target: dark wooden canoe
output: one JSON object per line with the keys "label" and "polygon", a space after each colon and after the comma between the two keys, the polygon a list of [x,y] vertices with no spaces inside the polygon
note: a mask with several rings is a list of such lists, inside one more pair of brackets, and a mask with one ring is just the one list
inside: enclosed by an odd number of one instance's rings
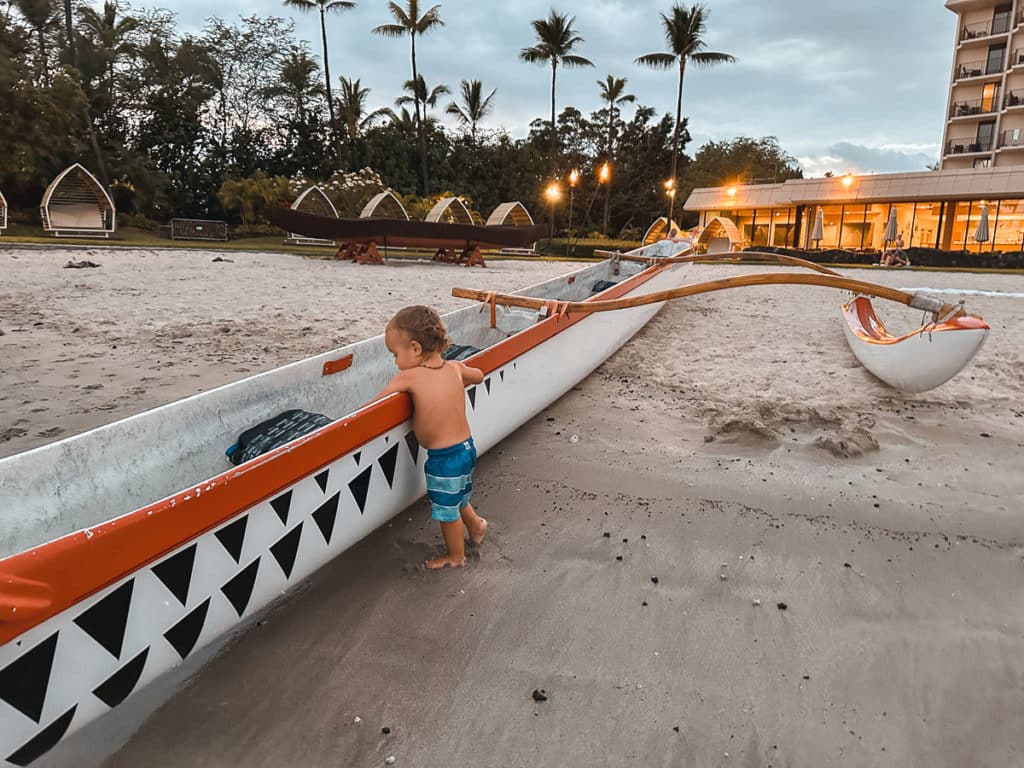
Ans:
{"label": "dark wooden canoe", "polygon": [[543,224],[522,227],[512,226],[483,226],[388,219],[341,219],[306,213],[286,208],[272,208],[268,214],[270,222],[286,231],[309,237],[349,243],[375,243],[380,246],[427,248],[466,248],[476,246],[483,248],[525,248],[546,236],[547,226]]}

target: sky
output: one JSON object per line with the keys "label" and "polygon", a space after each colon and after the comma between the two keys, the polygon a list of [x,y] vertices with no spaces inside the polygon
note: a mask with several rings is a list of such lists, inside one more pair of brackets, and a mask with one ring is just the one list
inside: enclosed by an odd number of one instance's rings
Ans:
{"label": "sky", "polygon": [[[740,61],[708,69],[687,68],[682,105],[694,140],[685,149],[691,156],[705,141],[773,135],[799,161],[807,177],[825,174],[920,171],[939,157],[957,17],[937,0],[703,0],[709,10],[708,50],[730,53]],[[526,134],[531,120],[549,114],[550,68],[521,62],[517,54],[534,42],[530,20],[548,15],[551,0],[519,0],[513,4],[488,0],[444,0],[439,11],[447,25],[417,40],[417,63],[429,86],[444,82],[457,92],[460,79],[481,79],[487,92],[496,87],[495,108],[482,127],[503,128],[517,138]],[[637,66],[633,59],[645,53],[667,50],[659,14],[668,11],[670,0],[556,0],[555,9],[576,16],[576,28],[585,40],[578,51],[596,64],[594,68],[558,70],[558,110],[571,103],[586,114],[601,107],[597,82],[608,74],[628,78],[628,92],[663,113],[674,113],[678,71],[656,71]],[[390,105],[411,73],[408,38],[391,39],[371,34],[371,27],[392,22],[384,0],[359,0],[356,9],[327,16],[331,74],[358,78],[370,88],[373,107]],[[319,14],[303,14],[274,0],[221,0],[215,14],[227,21],[250,12],[295,19],[297,35],[319,59],[321,52]],[[196,31],[211,7],[200,0],[163,0],[161,4],[177,14],[180,31]]]}

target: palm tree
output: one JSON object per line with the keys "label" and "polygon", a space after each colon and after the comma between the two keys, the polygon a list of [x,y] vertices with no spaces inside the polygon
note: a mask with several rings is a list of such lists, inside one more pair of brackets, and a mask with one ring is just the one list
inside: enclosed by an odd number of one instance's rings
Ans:
{"label": "palm tree", "polygon": [[547,19],[536,19],[530,22],[537,37],[537,43],[531,47],[522,49],[519,58],[529,63],[550,64],[552,70],[551,89],[551,166],[554,173],[558,150],[557,131],[555,120],[556,110],[556,77],[558,65],[573,67],[595,66],[590,60],[572,53],[576,46],[585,40],[572,28],[576,18],[559,13],[552,8]]}
{"label": "palm tree", "polygon": [[341,89],[339,97],[339,121],[345,130],[349,139],[354,140],[362,132],[371,126],[377,120],[393,116],[393,111],[385,107],[367,113],[367,107],[366,102],[371,89],[362,87],[359,79],[352,80],[343,76],[339,78]]}
{"label": "palm tree", "polygon": [[21,14],[37,36],[36,67],[36,76],[43,85],[48,87],[50,83],[49,53],[47,49],[47,37],[49,32],[57,26],[57,19],[55,11],[50,0],[17,0],[15,4]]}
{"label": "palm tree", "polygon": [[454,101],[450,102],[446,108],[446,114],[456,117],[460,124],[469,126],[473,142],[475,145],[477,124],[493,109],[492,101],[497,90],[493,88],[491,92],[486,98],[482,97],[483,86],[480,80],[467,81],[462,79],[460,86],[462,102],[461,106]]}
{"label": "palm tree", "polygon": [[[609,163],[613,160],[614,136],[614,121],[618,118],[619,105],[626,103],[632,103],[636,101],[635,95],[624,93],[627,82],[626,78],[618,78],[608,75],[604,81],[597,81],[601,91],[601,99],[608,104],[608,130],[607,159]],[[607,234],[608,227],[611,178],[608,178],[604,205],[602,233]]]}
{"label": "palm tree", "polygon": [[[672,53],[650,53],[636,59],[636,63],[658,69],[668,69],[677,64],[679,69],[677,103],[670,182],[672,193],[676,188],[676,176],[681,118],[681,104],[684,76],[687,63],[691,62],[698,67],[709,67],[723,63],[733,63],[737,61],[735,57],[726,53],[705,51],[706,43],[704,37],[710,12],[706,7],[698,3],[687,8],[677,3],[671,8],[671,15],[661,14],[666,40]],[[674,201],[674,193],[670,205],[670,220]]]}
{"label": "palm tree", "polygon": [[318,73],[318,65],[304,49],[294,48],[286,54],[280,66],[277,81],[263,89],[262,94],[264,98],[281,98],[287,100],[299,123],[307,123],[307,104],[323,95],[324,89],[314,81]]}
{"label": "palm tree", "polygon": [[137,51],[131,35],[141,27],[138,19],[129,15],[118,19],[118,4],[105,0],[102,12],[88,6],[82,6],[79,10],[81,26],[104,60],[107,85],[107,94],[110,104],[115,103],[115,66],[121,58],[133,55]]}
{"label": "palm tree", "polygon": [[403,84],[403,88],[409,95],[401,96],[394,101],[397,107],[406,107],[411,104],[418,103],[423,104],[422,119],[427,120],[427,108],[435,109],[441,96],[451,94],[448,85],[440,84],[429,90],[422,75],[419,75],[416,81],[409,80]]}
{"label": "palm tree", "polygon": [[284,5],[297,8],[300,12],[309,12],[317,8],[320,14],[325,82],[325,88],[329,111],[330,127],[338,165],[341,166],[341,154],[337,139],[337,130],[331,86],[325,18],[327,13],[338,13],[356,8],[356,2],[349,0],[284,0]]}
{"label": "palm tree", "polygon": [[[409,35],[411,43],[412,82],[417,82],[419,78],[416,61],[415,38],[445,24],[439,13],[440,5],[435,5],[421,15],[420,11],[419,0],[406,0],[404,8],[394,1],[388,2],[388,8],[396,23],[381,25],[372,29],[374,33],[396,38]],[[430,195],[424,128],[420,112],[418,91],[414,91],[414,105],[424,190],[424,196]]]}

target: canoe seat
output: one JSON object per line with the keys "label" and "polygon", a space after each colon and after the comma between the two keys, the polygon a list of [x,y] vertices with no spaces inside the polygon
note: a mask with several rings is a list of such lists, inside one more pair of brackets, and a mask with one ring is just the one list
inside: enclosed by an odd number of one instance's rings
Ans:
{"label": "canoe seat", "polygon": [[610,281],[602,280],[596,282],[591,290],[591,293],[594,294],[602,292],[618,284],[614,281]]}
{"label": "canoe seat", "polygon": [[448,360],[465,360],[481,351],[480,349],[467,345],[462,345],[452,344],[441,356]]}
{"label": "canoe seat", "polygon": [[236,442],[224,452],[234,465],[239,465],[326,425],[334,420],[324,415],[293,409],[281,413],[241,433]]}

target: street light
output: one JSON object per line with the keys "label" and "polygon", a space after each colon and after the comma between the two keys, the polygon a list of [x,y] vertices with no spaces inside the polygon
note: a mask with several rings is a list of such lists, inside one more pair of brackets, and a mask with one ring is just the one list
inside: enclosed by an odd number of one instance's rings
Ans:
{"label": "street light", "polygon": [[598,176],[599,183],[606,183],[610,180],[611,172],[611,168],[609,163],[605,161],[602,165],[599,171]]}
{"label": "street light", "polygon": [[561,196],[561,191],[557,182],[552,182],[546,189],[544,194],[549,204],[550,209],[549,228],[549,239],[548,250],[550,251],[553,239],[554,221],[554,206]]}
{"label": "street light", "polygon": [[570,193],[570,203],[566,236],[565,251],[567,258],[569,254],[569,240],[572,235],[572,226],[574,202],[574,194],[576,186],[579,181],[579,173],[577,169],[572,169],[568,177],[568,181]]}

